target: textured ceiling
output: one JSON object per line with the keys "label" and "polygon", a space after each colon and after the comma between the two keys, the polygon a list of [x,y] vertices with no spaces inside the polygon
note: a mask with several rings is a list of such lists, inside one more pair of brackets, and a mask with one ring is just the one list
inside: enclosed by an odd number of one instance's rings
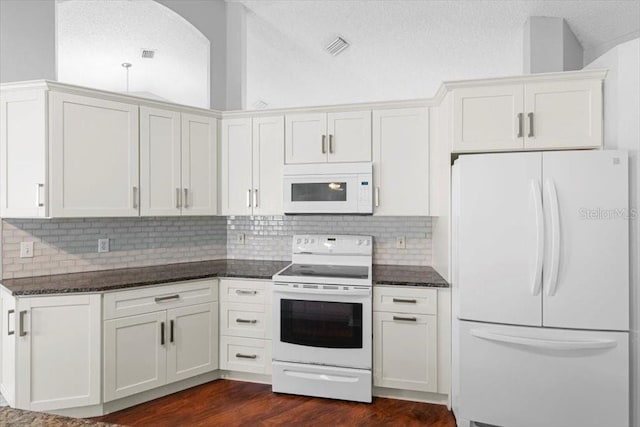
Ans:
{"label": "textured ceiling", "polygon": [[[261,98],[273,106],[307,105],[311,103],[353,102],[377,99],[430,97],[442,80],[522,73],[522,27],[529,16],[564,17],[584,47],[587,62],[610,48],[619,40],[625,40],[638,35],[640,26],[640,0],[600,1],[596,0],[576,1],[494,1],[472,0],[446,1],[392,0],[240,0],[247,8],[247,107]],[[322,49],[339,33],[353,45],[335,59]],[[335,94],[327,94],[333,85]],[[306,100],[300,93],[304,90]]]}

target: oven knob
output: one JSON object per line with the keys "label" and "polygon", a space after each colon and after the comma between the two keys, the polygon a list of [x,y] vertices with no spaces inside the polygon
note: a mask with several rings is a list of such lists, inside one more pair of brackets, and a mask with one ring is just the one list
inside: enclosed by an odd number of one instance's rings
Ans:
{"label": "oven knob", "polygon": [[309,243],[309,239],[304,239],[304,244],[308,244]]}
{"label": "oven knob", "polygon": [[297,242],[295,243],[299,244],[303,241],[301,239],[297,239]]}
{"label": "oven knob", "polygon": [[370,242],[369,240],[365,240],[365,245],[368,246],[369,246]]}
{"label": "oven knob", "polygon": [[362,245],[363,241],[362,243],[362,240],[357,240],[357,244],[358,246]]}

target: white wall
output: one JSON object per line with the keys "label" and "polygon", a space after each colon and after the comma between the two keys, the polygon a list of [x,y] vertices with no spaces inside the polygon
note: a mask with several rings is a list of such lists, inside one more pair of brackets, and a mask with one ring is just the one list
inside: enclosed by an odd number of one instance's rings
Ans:
{"label": "white wall", "polygon": [[[149,93],[169,101],[206,108],[210,107],[209,94],[210,43],[208,39],[196,28],[177,13],[151,0],[126,1],[122,0],[100,1],[69,0],[57,2],[57,75],[58,81],[107,90],[123,92],[127,90],[126,70],[120,65],[125,62],[133,64],[129,71],[129,93]],[[141,58],[142,48],[156,50],[154,59]]]}
{"label": "white wall", "polygon": [[4,82],[39,79],[48,79],[55,80],[55,5],[54,0],[0,0],[0,82]]}
{"label": "white wall", "polygon": [[605,125],[604,130],[605,148],[626,150],[629,154],[630,176],[630,204],[632,216],[630,222],[630,238],[631,328],[632,358],[631,365],[633,425],[640,426],[640,221],[638,213],[640,194],[640,39],[634,39],[616,47],[589,64],[584,68],[608,68],[609,72],[604,87]]}

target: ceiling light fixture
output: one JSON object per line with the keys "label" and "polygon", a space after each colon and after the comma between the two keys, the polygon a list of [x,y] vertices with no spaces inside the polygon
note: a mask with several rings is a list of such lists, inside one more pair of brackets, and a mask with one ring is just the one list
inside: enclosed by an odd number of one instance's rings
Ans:
{"label": "ceiling light fixture", "polygon": [[346,48],[350,46],[349,42],[340,36],[336,36],[338,37],[333,41],[325,48],[327,52],[329,52],[331,55],[336,56],[346,49]]}

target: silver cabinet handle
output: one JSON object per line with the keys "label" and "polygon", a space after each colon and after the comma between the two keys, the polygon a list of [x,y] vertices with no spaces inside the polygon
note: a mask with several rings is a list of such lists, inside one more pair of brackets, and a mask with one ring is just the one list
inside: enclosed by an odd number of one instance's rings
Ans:
{"label": "silver cabinet handle", "polygon": [[25,330],[25,319],[24,319],[27,312],[25,309],[24,311],[20,311],[19,316],[19,336],[22,337],[27,335],[27,333]]}
{"label": "silver cabinet handle", "polygon": [[396,303],[409,303],[416,304],[418,300],[414,299],[395,298],[393,298],[393,302]]}
{"label": "silver cabinet handle", "polygon": [[518,132],[517,137],[519,138],[523,137],[523,113],[518,113],[517,118],[518,116]]}
{"label": "silver cabinet handle", "polygon": [[334,142],[333,144],[334,137],[331,133],[329,136],[329,151],[330,153],[334,153]]}
{"label": "silver cabinet handle", "polygon": [[247,207],[250,208],[252,206],[251,201],[251,189],[248,189],[247,192],[247,198],[246,196],[247,203]]}
{"label": "silver cabinet handle", "polygon": [[179,209],[180,209],[181,205],[181,193],[180,188],[176,188],[176,208]]}
{"label": "silver cabinet handle", "polygon": [[322,135],[321,140],[321,150],[323,154],[326,154],[326,135]]}
{"label": "silver cabinet handle", "polygon": [[181,298],[180,297],[179,293],[174,295],[167,296],[161,297],[155,297],[154,299],[156,303],[168,301],[177,299]]}
{"label": "silver cabinet handle", "polygon": [[7,315],[7,327],[8,335],[14,335],[15,333],[15,323],[14,325],[14,329],[11,331],[9,330],[10,316],[15,313],[15,310],[11,309],[12,310],[8,310]]}
{"label": "silver cabinet handle", "polygon": [[236,289],[236,294],[239,295],[256,295],[257,293],[257,291],[253,290],[244,290],[238,289],[237,291]]}
{"label": "silver cabinet handle", "polygon": [[237,318],[236,321],[236,323],[252,324],[256,324],[257,322],[257,320],[255,319],[243,319]]}
{"label": "silver cabinet handle", "polygon": [[163,321],[160,326],[161,326],[160,337],[160,343],[163,347],[165,344],[165,322]]}
{"label": "silver cabinet handle", "polygon": [[529,128],[528,137],[534,137],[534,114],[535,113],[531,112],[529,114],[528,112]]}
{"label": "silver cabinet handle", "polygon": [[253,198],[253,207],[258,207],[258,189],[254,189]]}
{"label": "silver cabinet handle", "polygon": [[42,203],[41,198],[41,189],[43,189],[45,184],[39,183],[37,184],[36,185],[36,201],[37,207],[44,207],[44,203]]}
{"label": "silver cabinet handle", "polygon": [[182,204],[184,208],[188,208],[189,207],[188,200],[188,188],[184,188],[184,198],[182,202]]}
{"label": "silver cabinet handle", "polygon": [[418,318],[414,317],[409,317],[395,316],[394,314],[393,319],[395,321],[407,321],[416,322]]}
{"label": "silver cabinet handle", "polygon": [[255,354],[250,355],[246,355],[241,353],[236,353],[236,358],[251,359],[257,359],[257,355]]}
{"label": "silver cabinet handle", "polygon": [[133,207],[134,209],[138,209],[138,190],[137,186],[133,186],[133,192],[132,190],[133,196]]}
{"label": "silver cabinet handle", "polygon": [[379,187],[376,187],[375,190],[375,207],[379,207]]}

